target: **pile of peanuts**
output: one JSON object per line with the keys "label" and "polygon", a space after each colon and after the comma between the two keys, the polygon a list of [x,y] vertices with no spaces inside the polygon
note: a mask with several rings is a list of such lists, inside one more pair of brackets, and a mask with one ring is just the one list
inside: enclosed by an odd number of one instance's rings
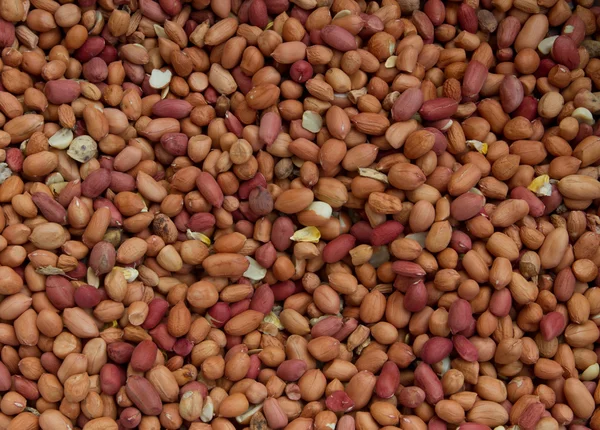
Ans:
{"label": "pile of peanuts", "polygon": [[591,0],[163,0],[0,0],[0,430],[280,430],[600,430],[600,181],[600,7]]}

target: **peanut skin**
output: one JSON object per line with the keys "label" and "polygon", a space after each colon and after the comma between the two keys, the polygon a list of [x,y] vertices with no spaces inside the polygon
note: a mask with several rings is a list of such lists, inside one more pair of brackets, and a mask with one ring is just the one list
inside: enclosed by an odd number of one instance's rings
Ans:
{"label": "peanut skin", "polygon": [[90,0],[55,2],[4,0],[0,9],[0,360],[0,428],[165,429],[344,430],[388,428],[481,430],[518,426],[525,430],[570,428],[600,430],[599,350],[600,280],[599,233],[600,97],[600,8],[589,1],[560,1],[320,0],[119,0],[110,5]]}

